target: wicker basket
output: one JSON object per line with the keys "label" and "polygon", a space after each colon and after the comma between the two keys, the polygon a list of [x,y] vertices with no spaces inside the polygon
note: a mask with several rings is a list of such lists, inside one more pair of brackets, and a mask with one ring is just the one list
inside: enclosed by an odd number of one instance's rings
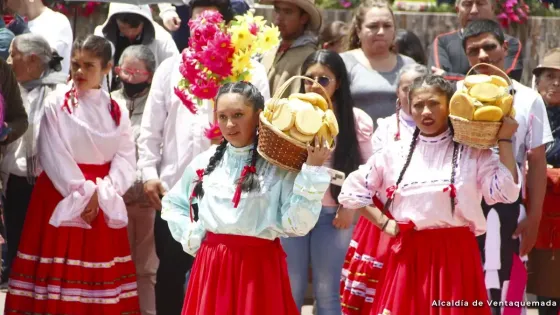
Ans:
{"label": "wicker basket", "polygon": [[[503,123],[501,122],[468,121],[470,120],[451,115],[449,117],[454,130],[454,141],[469,146],[480,149],[488,149],[496,146],[497,140],[497,135]],[[467,74],[467,76],[476,68],[480,66],[485,66],[490,67],[501,73],[503,77],[507,79],[510,85],[509,90],[513,92],[513,84],[510,78],[501,69],[489,64],[481,63],[472,67]],[[504,112],[504,116],[508,114]]]}
{"label": "wicker basket", "polygon": [[[259,134],[259,138],[257,150],[262,157],[270,163],[288,171],[299,172],[307,159],[307,145],[300,142],[288,136],[271,124],[265,117],[262,111],[260,115]],[[328,95],[324,88],[314,80],[310,78],[302,76],[294,76],[285,82],[276,92],[271,101],[276,104],[289,86],[294,80],[301,79],[310,81],[320,86],[324,93],[324,95]],[[331,111],[333,108],[330,98],[325,98]],[[272,117],[276,114],[272,111]]]}

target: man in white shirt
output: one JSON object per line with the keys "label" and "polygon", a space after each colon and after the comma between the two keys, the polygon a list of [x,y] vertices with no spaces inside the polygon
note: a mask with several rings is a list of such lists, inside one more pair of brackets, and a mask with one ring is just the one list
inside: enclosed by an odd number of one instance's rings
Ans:
{"label": "man in white shirt", "polygon": [[[170,232],[166,221],[162,220],[160,214],[161,205],[160,198],[178,182],[187,166],[196,156],[209,148],[211,144],[204,134],[213,118],[213,111],[207,106],[199,107],[196,114],[192,114],[175,94],[174,90],[181,78],[179,68],[182,61],[181,55],[177,55],[164,61],[155,72],[150,93],[144,111],[138,143],[139,151],[138,169],[141,170],[144,183],[144,189],[152,206],[158,210],[154,231],[156,243],[156,250],[160,263],[157,274],[156,289],[156,302],[157,314],[180,315],[183,304],[185,277],[192,263],[193,258],[184,252],[180,243],[174,240]],[[195,0],[191,3],[194,17],[210,7],[221,12],[227,22],[233,18],[227,0]],[[267,100],[270,96],[266,72],[261,64],[253,62],[252,81]]]}
{"label": "man in white shirt", "polygon": [[[546,170],[545,145],[553,140],[545,105],[540,95],[535,91],[513,80],[515,118],[519,124],[518,129],[512,140],[517,162],[520,168],[525,169],[526,161],[528,166],[526,181],[521,177],[523,189],[527,191],[531,197],[529,202],[526,216],[521,200],[513,204],[497,204],[490,207],[483,202],[483,209],[487,218],[487,234],[478,240],[483,250],[484,266],[486,274],[486,283],[490,295],[490,299],[496,301],[505,300],[508,287],[514,254],[522,257],[528,254],[535,244],[541,216],[546,184]],[[503,70],[508,47],[503,31],[497,22],[490,20],[479,20],[471,22],[464,30],[463,37],[463,45],[471,67],[480,63],[491,64]],[[502,75],[490,67],[478,66],[476,72],[491,75]],[[494,314],[500,314],[500,307],[493,309]]]}
{"label": "man in white shirt", "polygon": [[6,4],[8,8],[18,14],[27,18],[30,32],[43,36],[48,42],[52,49],[56,50],[60,56],[64,58],[62,61],[62,67],[61,71],[64,73],[69,73],[70,65],[72,42],[73,44],[73,35],[71,25],[68,19],[65,15],[54,11],[47,7],[40,1],[7,0]]}

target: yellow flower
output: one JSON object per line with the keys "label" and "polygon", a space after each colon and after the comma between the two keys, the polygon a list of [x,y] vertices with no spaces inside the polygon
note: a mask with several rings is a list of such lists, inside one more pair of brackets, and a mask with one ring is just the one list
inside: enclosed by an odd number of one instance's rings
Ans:
{"label": "yellow flower", "polygon": [[258,51],[263,53],[269,50],[278,45],[280,36],[280,32],[276,26],[271,27],[266,25],[263,30],[259,34],[257,42]]}
{"label": "yellow flower", "polygon": [[251,56],[250,51],[242,50],[238,50],[234,55],[232,64],[233,66],[232,71],[235,75],[241,73],[247,69],[251,68]]}
{"label": "yellow flower", "polygon": [[232,26],[229,31],[231,35],[232,45],[238,50],[246,50],[256,40],[255,35],[251,34],[249,30],[246,25],[241,25],[237,26]]}

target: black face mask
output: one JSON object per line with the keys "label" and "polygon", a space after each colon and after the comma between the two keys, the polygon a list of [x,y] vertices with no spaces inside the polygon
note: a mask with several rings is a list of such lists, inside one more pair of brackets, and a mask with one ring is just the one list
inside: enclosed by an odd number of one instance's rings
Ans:
{"label": "black face mask", "polygon": [[127,96],[131,98],[136,96],[150,86],[150,82],[146,82],[138,83],[134,84],[123,81],[122,81],[124,92]]}

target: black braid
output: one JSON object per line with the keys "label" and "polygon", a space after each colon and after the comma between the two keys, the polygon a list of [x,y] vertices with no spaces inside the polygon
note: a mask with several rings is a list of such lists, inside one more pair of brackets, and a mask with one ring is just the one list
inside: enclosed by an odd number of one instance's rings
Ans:
{"label": "black braid", "polygon": [[[243,179],[242,177],[241,187],[242,191],[247,192],[249,192],[259,188],[260,184],[257,173],[256,172],[254,173],[248,173]],[[255,142],[253,147],[250,161],[250,165],[254,167],[256,164],[259,155],[257,150],[258,144],[258,138],[259,140],[258,133],[255,137]]]}
{"label": "black braid", "polygon": [[[213,172],[216,167],[223,157],[226,151],[227,143],[228,143],[226,139],[223,139],[219,146],[216,149],[215,153],[210,159],[208,164],[204,171],[204,176],[206,176]],[[194,179],[195,186],[192,193],[195,198],[202,198],[204,195],[204,191],[202,185],[202,181],[198,178]]]}
{"label": "black braid", "polygon": [[[452,169],[450,183],[452,185],[456,184],[455,183],[456,171],[458,159],[459,145],[457,142],[453,141],[453,147],[454,145],[453,152],[452,165]],[[451,207],[452,215],[454,214],[455,206],[455,198],[452,194],[451,197]]]}
{"label": "black braid", "polygon": [[[397,188],[399,184],[400,184],[407,169],[410,164],[412,156],[416,146],[418,137],[420,133],[420,129],[416,128],[413,134],[412,140],[410,146],[409,152],[405,163],[400,173],[396,183],[395,185]],[[387,201],[382,212],[387,213],[388,210],[392,203],[394,198],[394,193]]]}

